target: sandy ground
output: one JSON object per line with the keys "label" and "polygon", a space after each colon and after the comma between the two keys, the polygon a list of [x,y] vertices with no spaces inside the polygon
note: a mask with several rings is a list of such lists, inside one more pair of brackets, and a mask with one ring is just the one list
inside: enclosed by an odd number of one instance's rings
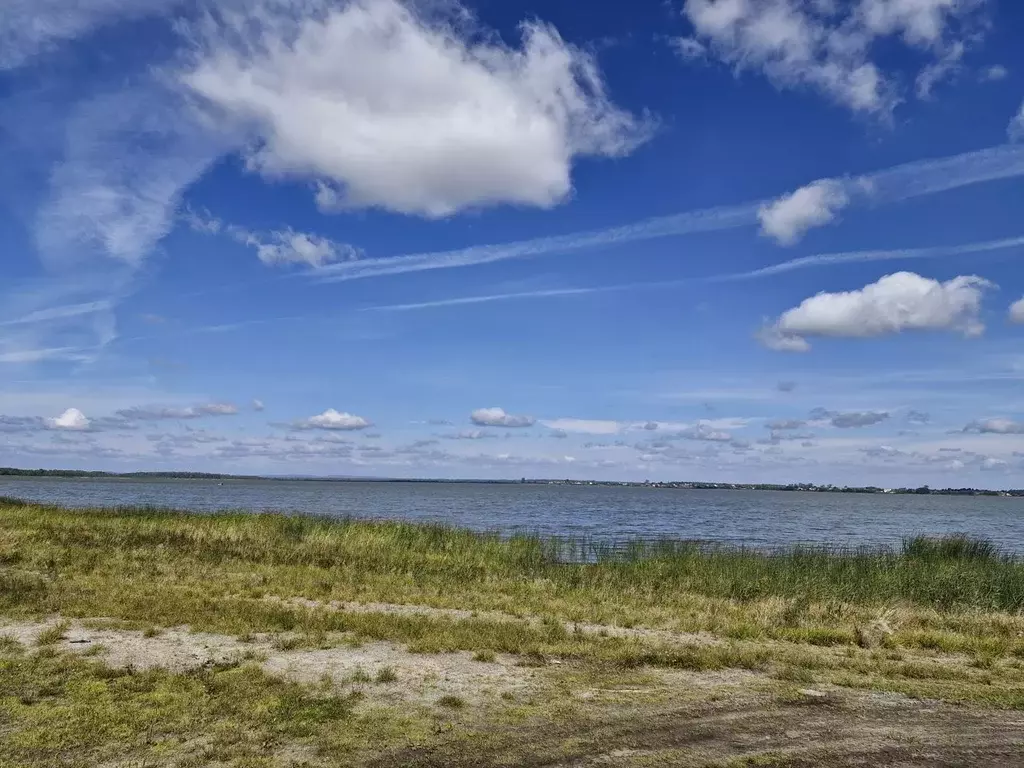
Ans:
{"label": "sandy ground", "polygon": [[[369,703],[412,701],[428,704],[445,695],[456,695],[473,704],[508,693],[516,694],[533,689],[539,670],[520,665],[514,657],[498,654],[493,662],[474,661],[471,653],[413,654],[387,642],[367,642],[354,647],[341,637],[334,638],[338,643],[330,648],[281,650],[279,639],[268,635],[255,635],[248,643],[227,635],[193,632],[183,627],[167,629],[149,638],[139,631],[91,628],[97,623],[73,621],[57,646],[78,653],[94,653],[107,665],[140,669],[157,667],[179,672],[214,664],[249,659],[259,662],[266,672],[298,682],[317,683],[329,677],[335,684],[359,688]],[[0,634],[9,636],[26,645],[34,645],[41,632],[59,623],[55,618],[46,622],[0,623]],[[385,667],[395,673],[396,680],[385,684],[372,681]]]}
{"label": "sandy ground", "polygon": [[[545,768],[626,768],[630,766],[715,766],[768,765],[808,768],[819,766],[920,766],[996,768],[1024,765],[1024,713],[960,707],[899,696],[826,687],[796,688],[783,700],[766,692],[772,680],[757,673],[734,670],[703,672],[653,669],[638,671],[635,680],[618,684],[598,680],[573,686],[570,698],[577,703],[575,714],[484,727],[490,737],[475,740],[472,754],[443,744],[381,753],[370,761],[376,768],[487,768],[500,765]],[[331,637],[332,648],[287,649],[286,636],[256,635],[246,642],[230,636],[170,628],[149,637],[139,631],[105,628],[97,621],[72,621],[57,646],[76,653],[93,653],[107,665],[185,671],[213,664],[250,658],[269,673],[300,682],[317,683],[329,677],[337,686],[362,690],[366,704],[431,705],[444,695],[456,695],[473,706],[550,691],[554,672],[572,672],[571,665],[536,668],[522,665],[514,656],[498,655],[493,662],[474,661],[470,653],[412,654],[397,645],[378,641],[354,646],[343,636]],[[43,622],[0,622],[0,632],[28,645],[35,644],[40,633],[58,623],[56,618]],[[337,610],[392,611],[435,614],[441,609],[384,605],[337,605]],[[371,681],[385,667],[396,673],[394,682]],[[470,612],[444,611],[444,615],[466,619]]]}

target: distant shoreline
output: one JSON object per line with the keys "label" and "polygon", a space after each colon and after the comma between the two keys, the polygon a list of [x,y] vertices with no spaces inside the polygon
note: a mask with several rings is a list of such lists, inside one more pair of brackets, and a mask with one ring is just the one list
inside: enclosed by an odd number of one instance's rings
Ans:
{"label": "distant shoreline", "polygon": [[653,482],[523,478],[519,480],[484,479],[415,478],[258,475],[247,475],[216,473],[161,471],[145,471],[121,473],[103,471],[30,469],[0,467],[0,477],[88,479],[147,479],[300,481],[366,483],[484,484],[495,485],[558,485],[653,488],[688,490],[743,490],[824,493],[855,493],[866,494],[1018,497],[1024,497],[1024,489],[997,490],[970,488],[951,488],[935,489],[925,486],[914,488],[885,488],[873,486],[841,486],[800,483],[784,484],[749,483],[722,483],[695,481],[671,481]]}

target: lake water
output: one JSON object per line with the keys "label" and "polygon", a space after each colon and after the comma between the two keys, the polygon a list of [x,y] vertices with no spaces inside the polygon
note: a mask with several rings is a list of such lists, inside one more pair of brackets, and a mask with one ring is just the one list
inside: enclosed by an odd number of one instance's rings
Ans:
{"label": "lake water", "polygon": [[155,505],[204,512],[232,509],[301,512],[340,517],[381,518],[442,522],[480,530],[523,531],[562,535],[583,535],[613,542],[631,538],[684,538],[770,548],[801,542],[853,546],[898,544],[906,535],[965,532],[990,539],[1009,550],[1024,552],[1024,498],[799,493],[795,492],[674,490],[653,488],[512,484],[341,482],[267,480],[161,480],[22,478],[0,478],[0,495],[77,506]]}

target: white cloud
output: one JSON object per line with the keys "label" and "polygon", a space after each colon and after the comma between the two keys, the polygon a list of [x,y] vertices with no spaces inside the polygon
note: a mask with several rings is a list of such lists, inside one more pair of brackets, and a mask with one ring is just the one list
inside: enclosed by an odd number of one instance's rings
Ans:
{"label": "white cloud", "polygon": [[849,204],[850,200],[842,182],[830,179],[824,179],[812,183],[761,207],[758,212],[762,233],[773,238],[781,244],[790,245],[798,242],[809,229],[825,225],[833,221],[838,212]]}
{"label": "white cloud", "polygon": [[372,426],[371,422],[362,417],[345,412],[340,412],[332,408],[327,410],[320,414],[295,423],[295,427],[301,429],[315,429],[349,431],[361,430]]}
{"label": "white cloud", "polygon": [[530,416],[508,414],[500,407],[475,409],[471,414],[471,421],[478,426],[503,427],[517,428],[530,427],[536,423],[536,419]]}
{"label": "white cloud", "polygon": [[1021,298],[1012,304],[1009,309],[1009,318],[1011,322],[1018,323],[1024,323],[1024,298]]}
{"label": "white cloud", "polygon": [[980,79],[984,82],[990,82],[1003,80],[1008,76],[1009,72],[1005,66],[1001,65],[994,65],[987,68],[981,72]]}
{"label": "white cloud", "polygon": [[261,412],[265,409],[265,404],[259,399],[253,399],[252,404],[251,404],[254,411]]}
{"label": "white cloud", "polygon": [[983,291],[993,285],[978,276],[959,276],[944,283],[909,272],[901,272],[885,276],[859,290],[836,293],[823,292],[803,301],[798,307],[786,311],[773,323],[762,330],[761,341],[770,348],[805,352],[809,347],[806,336],[819,336],[865,338],[898,333],[909,330],[951,330],[970,336],[979,335],[985,329],[979,318]]}
{"label": "white cloud", "polygon": [[274,266],[292,264],[304,264],[314,268],[320,268],[331,263],[357,260],[361,255],[361,251],[353,246],[311,233],[299,232],[290,228],[265,232],[252,231],[240,226],[225,223],[205,212],[201,213],[187,208],[181,218],[191,229],[202,234],[213,235],[224,234],[237,242],[255,249],[258,259],[267,266]]}
{"label": "white cloud", "polygon": [[767,348],[775,351],[794,352],[804,353],[810,350],[811,346],[803,337],[783,332],[776,326],[766,326],[758,331],[755,336],[761,344]]}
{"label": "white cloud", "polygon": [[179,4],[179,0],[5,0],[0,20],[0,70],[16,68],[23,65],[32,58],[56,48],[60,43],[74,39],[115,21],[136,18],[169,10]]}
{"label": "white cloud", "polygon": [[234,227],[229,227],[229,233],[241,242],[254,248],[260,261],[269,266],[288,264],[304,264],[316,268],[338,261],[350,261],[359,258],[361,252],[352,246],[312,234],[297,232],[289,228],[283,231],[274,231],[262,234],[250,232]]}
{"label": "white cloud", "polygon": [[596,435],[604,435],[617,434],[623,430],[624,425],[617,421],[609,420],[593,420],[569,418],[560,418],[552,420],[545,420],[540,423],[550,429],[567,433],[578,433]]}
{"label": "white cloud", "polygon": [[926,66],[918,75],[915,82],[916,95],[919,99],[926,100],[930,99],[935,86],[945,80],[950,78],[960,70],[960,62],[966,49],[962,42],[958,41],[950,46],[938,60]]}
{"label": "white cloud", "polygon": [[650,134],[649,125],[614,106],[607,96],[593,57],[563,41],[553,28],[535,20],[522,23],[522,48],[509,48],[473,25],[469,15],[453,4],[444,4],[429,14],[392,0],[354,0],[342,6],[314,0],[262,6],[250,15],[225,14],[195,30],[203,44],[192,67],[181,75],[181,84],[208,103],[212,114],[260,138],[248,161],[249,167],[268,175],[320,178],[317,199],[328,207],[379,207],[402,213],[442,217],[466,208],[503,203],[550,207],[571,193],[570,166],[578,155],[619,156],[630,152]]}
{"label": "white cloud", "polygon": [[76,408],[67,408],[60,416],[46,420],[50,427],[54,429],[78,431],[88,429],[90,422],[81,411]]}
{"label": "white cloud", "polygon": [[1014,421],[1010,419],[1002,418],[991,418],[972,422],[964,427],[964,432],[976,432],[982,434],[1024,434],[1024,423]]}
{"label": "white cloud", "polygon": [[841,4],[795,0],[686,0],[683,13],[693,25],[698,40],[705,43],[720,59],[740,70],[751,69],[761,70],[778,88],[813,88],[855,112],[888,115],[899,100],[896,73],[887,73],[873,58],[875,43],[897,39],[930,59],[920,77],[929,83],[925,91],[949,72],[960,55],[955,52],[968,40],[973,13],[985,4],[985,0],[855,0]]}
{"label": "white cloud", "polygon": [[707,56],[707,47],[701,42],[695,38],[691,37],[680,37],[670,41],[671,45],[682,59],[687,61],[698,60],[704,60]]}
{"label": "white cloud", "polygon": [[1024,103],[1022,103],[1020,109],[1011,120],[1007,129],[1007,136],[1011,142],[1024,142]]}

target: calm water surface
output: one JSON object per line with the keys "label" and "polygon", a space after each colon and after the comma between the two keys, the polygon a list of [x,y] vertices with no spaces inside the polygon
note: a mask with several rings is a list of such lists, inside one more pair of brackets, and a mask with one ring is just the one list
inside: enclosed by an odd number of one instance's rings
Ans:
{"label": "calm water surface", "polygon": [[898,544],[905,535],[964,532],[989,538],[1005,548],[1024,553],[1024,498],[862,495],[748,491],[711,491],[573,486],[369,482],[150,480],[0,478],[0,495],[77,506],[153,505],[205,512],[232,509],[302,512],[339,517],[384,518],[441,522],[483,530],[539,532],[543,534],[585,535],[605,540],[672,537],[765,547],[784,546],[799,542],[844,545]]}

